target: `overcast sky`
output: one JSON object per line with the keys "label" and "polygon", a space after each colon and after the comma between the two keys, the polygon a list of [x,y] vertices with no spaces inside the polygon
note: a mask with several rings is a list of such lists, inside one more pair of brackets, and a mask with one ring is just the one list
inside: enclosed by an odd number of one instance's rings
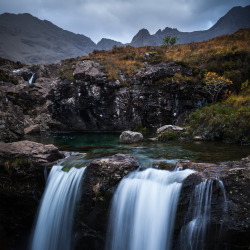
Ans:
{"label": "overcast sky", "polygon": [[142,28],[147,28],[151,34],[155,33],[158,29],[163,29],[166,27],[176,28],[181,31],[187,31],[204,30],[210,28],[219,18],[227,13],[233,6],[246,6],[250,4],[250,0],[0,0],[0,14],[5,12],[14,13],[29,13],[43,20],[48,20],[60,27],[64,29],[90,37],[96,43],[102,38],[110,38],[125,43],[130,42],[135,34]]}

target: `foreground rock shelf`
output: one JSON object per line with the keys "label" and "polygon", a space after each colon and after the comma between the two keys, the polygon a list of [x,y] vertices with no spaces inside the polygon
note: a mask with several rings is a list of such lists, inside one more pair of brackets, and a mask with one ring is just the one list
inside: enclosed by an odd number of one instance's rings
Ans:
{"label": "foreground rock shelf", "polygon": [[0,202],[0,246],[5,245],[7,249],[17,248],[17,244],[19,245],[30,233],[40,199],[43,193],[45,182],[44,172],[47,167],[51,167],[56,161],[63,158],[65,156],[53,145],[45,145],[29,141],[18,141],[20,142],[7,143],[0,142]]}
{"label": "foreground rock shelf", "polygon": [[[216,164],[185,161],[172,165],[157,162],[153,165],[161,169],[173,170],[177,167],[181,169],[193,169],[197,171],[185,179],[182,190],[177,213],[174,242],[178,242],[178,235],[181,227],[187,218],[187,212],[190,202],[190,198],[194,191],[195,187],[205,179],[214,179],[210,227],[208,231],[208,249],[247,249],[250,244],[250,212],[250,156],[239,161],[225,162]],[[0,143],[0,174],[1,178],[0,187],[0,246],[6,246],[6,249],[19,249],[20,242],[26,242],[32,226],[37,208],[45,186],[44,170],[65,156],[55,146],[26,141],[21,141],[13,143]],[[138,169],[140,164],[133,156],[121,154],[95,160],[88,164],[82,183],[82,200],[78,208],[76,243],[75,249],[96,249],[100,250],[104,248],[104,241],[106,232],[108,211],[113,194],[121,179],[132,171]],[[218,185],[219,180],[224,183],[226,197],[227,211],[223,215],[221,204],[224,199],[221,189]],[[222,228],[219,243],[213,236],[218,233],[218,228]],[[178,249],[178,244],[174,244],[173,249]]]}

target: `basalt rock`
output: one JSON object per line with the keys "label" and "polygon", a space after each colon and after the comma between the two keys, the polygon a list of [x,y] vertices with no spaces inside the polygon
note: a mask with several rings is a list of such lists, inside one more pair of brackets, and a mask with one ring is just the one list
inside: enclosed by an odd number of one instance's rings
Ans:
{"label": "basalt rock", "polygon": [[143,140],[143,136],[142,134],[138,132],[128,131],[123,131],[121,135],[120,136],[120,142],[123,143],[127,144],[139,142]]}
{"label": "basalt rock", "polygon": [[82,198],[81,205],[79,209],[78,230],[76,249],[104,249],[104,238],[106,233],[106,229],[108,217],[108,211],[111,199],[114,192],[121,179],[130,172],[135,170],[139,167],[139,163],[133,156],[121,154],[117,154],[112,156],[95,160],[90,163],[85,171],[84,181],[83,179]]}
{"label": "basalt rock", "polygon": [[163,126],[159,128],[158,128],[156,133],[159,134],[163,133],[164,132],[174,132],[179,133],[183,131],[184,129],[178,126],[172,125],[167,125]]}
{"label": "basalt rock", "polygon": [[[197,172],[187,177],[183,184],[177,216],[176,233],[175,231],[176,238],[174,242],[177,242],[174,249],[178,249],[178,237],[181,227],[191,220],[187,213],[187,209],[190,205],[190,199],[194,191],[195,186],[200,183],[205,179],[212,179],[213,183],[212,190],[213,190],[211,204],[211,220],[208,227],[206,240],[204,249],[238,249],[247,250],[250,244],[250,240],[248,236],[250,233],[250,202],[250,156],[239,161],[227,162],[215,164],[205,163],[197,163],[189,161],[181,162],[177,164],[177,167],[184,169],[188,168],[196,170]],[[225,189],[226,201],[224,200],[223,189],[219,180],[223,182]]]}
{"label": "basalt rock", "polygon": [[137,127],[151,127],[155,128],[165,124],[174,124],[180,114],[186,111],[200,106],[206,102],[205,96],[199,84],[193,84],[189,82],[182,82],[176,83],[170,79],[175,73],[185,72],[183,67],[174,63],[170,63],[157,65],[148,65],[141,69],[132,77],[120,75],[123,80],[119,79],[112,81],[107,79],[107,76],[102,72],[99,64],[89,60],[76,62],[74,73],[75,81],[67,80],[61,81],[56,87],[51,90],[49,98],[51,102],[49,109],[51,116],[55,120],[62,124],[58,129],[63,130],[84,131],[88,130],[97,131],[122,131],[126,129],[132,130]]}
{"label": "basalt rock", "polygon": [[41,197],[45,186],[45,176],[44,176],[46,168],[52,166],[54,162],[64,157],[63,156],[54,145],[45,145],[38,143],[27,141],[18,141],[20,142],[6,143],[0,142],[0,246],[5,246],[7,241],[10,248],[8,249],[27,249],[27,245],[28,239],[39,203]]}
{"label": "basalt rock", "polygon": [[[182,74],[184,80],[186,75],[192,75],[192,70],[188,68],[172,62],[163,64],[153,65],[147,64],[136,72],[133,76],[129,77],[120,72],[118,79],[110,80],[99,63],[89,60],[77,61],[71,65],[35,65],[29,68],[23,68],[16,72],[9,66],[4,69],[6,74],[14,77],[17,82],[16,84],[11,83],[6,80],[0,83],[4,87],[3,93],[13,105],[18,106],[16,109],[25,116],[22,126],[26,129],[25,133],[30,131],[39,133],[43,131],[123,131],[127,129],[132,130],[139,127],[143,127],[156,128],[165,124],[175,124],[179,116],[185,112],[201,106],[206,103],[206,95],[199,84],[190,82],[181,81],[175,82],[173,77],[176,73]],[[31,84],[27,83],[28,76],[31,72],[35,74],[35,81]],[[9,140],[19,139],[24,133],[22,129],[21,136],[9,136]],[[11,128],[11,133],[21,133],[15,128]],[[10,125],[4,121],[2,126],[9,128]],[[0,111],[4,112],[4,108],[0,107]]]}
{"label": "basalt rock", "polygon": [[0,141],[12,141],[16,140],[21,139],[24,134],[24,119],[23,110],[20,106],[16,105],[15,105],[11,102],[6,94],[6,88],[1,86],[0,87]]}

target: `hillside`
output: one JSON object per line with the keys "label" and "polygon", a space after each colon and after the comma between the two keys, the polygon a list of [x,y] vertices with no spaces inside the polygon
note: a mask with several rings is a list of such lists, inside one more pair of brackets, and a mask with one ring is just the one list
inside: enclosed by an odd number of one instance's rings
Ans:
{"label": "hillside", "polygon": [[[249,108],[250,50],[250,29],[243,29],[231,35],[226,35],[202,42],[179,45],[168,47],[155,47],[151,46],[137,48],[129,46],[123,47],[115,47],[108,51],[94,51],[88,56],[66,59],[57,64],[25,66],[2,59],[0,63],[1,97],[2,102],[0,109],[1,117],[0,121],[1,129],[0,134],[5,141],[17,138],[22,138],[24,134],[35,133],[46,131],[122,131],[128,129],[155,129],[166,124],[173,124],[184,125],[192,111],[215,101],[222,101],[231,96],[231,101],[227,104],[206,110],[200,115],[196,115],[192,126],[201,128],[189,131],[191,135],[198,136],[196,132],[200,131],[205,139],[220,139],[224,140],[223,135],[227,136],[227,141],[240,141],[248,144],[250,130],[248,121],[250,120]],[[206,83],[206,76],[209,72],[219,80],[227,79],[230,84],[214,99],[204,87]],[[204,113],[209,112],[212,118],[210,120],[216,122],[211,125],[221,130],[218,134],[209,136],[207,131],[214,132],[208,129],[210,122],[204,122]],[[229,123],[228,132],[224,133],[223,120]],[[217,113],[222,114],[216,120],[212,119]],[[29,83],[31,76],[33,80]],[[241,123],[237,122],[241,118]]]}

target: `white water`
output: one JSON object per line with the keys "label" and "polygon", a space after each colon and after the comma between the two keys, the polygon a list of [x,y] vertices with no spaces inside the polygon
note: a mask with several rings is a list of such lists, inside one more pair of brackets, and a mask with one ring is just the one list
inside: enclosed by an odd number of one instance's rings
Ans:
{"label": "white water", "polygon": [[32,73],[32,75],[28,82],[30,83],[28,84],[32,84],[34,81],[34,79],[35,73]]}
{"label": "white water", "polygon": [[[212,194],[213,188],[212,190],[214,180],[206,179],[194,188],[195,190],[190,201],[189,211],[187,212],[193,211],[192,216],[192,220],[186,225],[182,229],[180,235],[180,242],[181,246],[180,249],[185,250],[197,250],[204,249],[205,245],[206,235],[210,221],[212,207],[211,206]],[[219,185],[224,199],[223,210],[224,213],[227,212],[227,208],[225,190],[223,182],[219,180],[216,180],[216,185]]]}
{"label": "white water", "polygon": [[72,250],[72,230],[75,206],[79,193],[79,187],[85,168],[77,169],[72,167],[69,172],[62,171],[62,166],[54,165],[49,175],[45,191],[41,201],[37,220],[32,241],[31,248],[33,250]]}
{"label": "white water", "polygon": [[171,246],[176,210],[182,184],[181,183],[188,175],[195,172],[191,170],[177,171],[171,172],[162,170],[158,170],[150,168],[144,171],[136,172],[131,173],[128,177],[123,179],[119,185],[113,199],[109,222],[109,227],[107,237],[106,250],[169,250]]}

